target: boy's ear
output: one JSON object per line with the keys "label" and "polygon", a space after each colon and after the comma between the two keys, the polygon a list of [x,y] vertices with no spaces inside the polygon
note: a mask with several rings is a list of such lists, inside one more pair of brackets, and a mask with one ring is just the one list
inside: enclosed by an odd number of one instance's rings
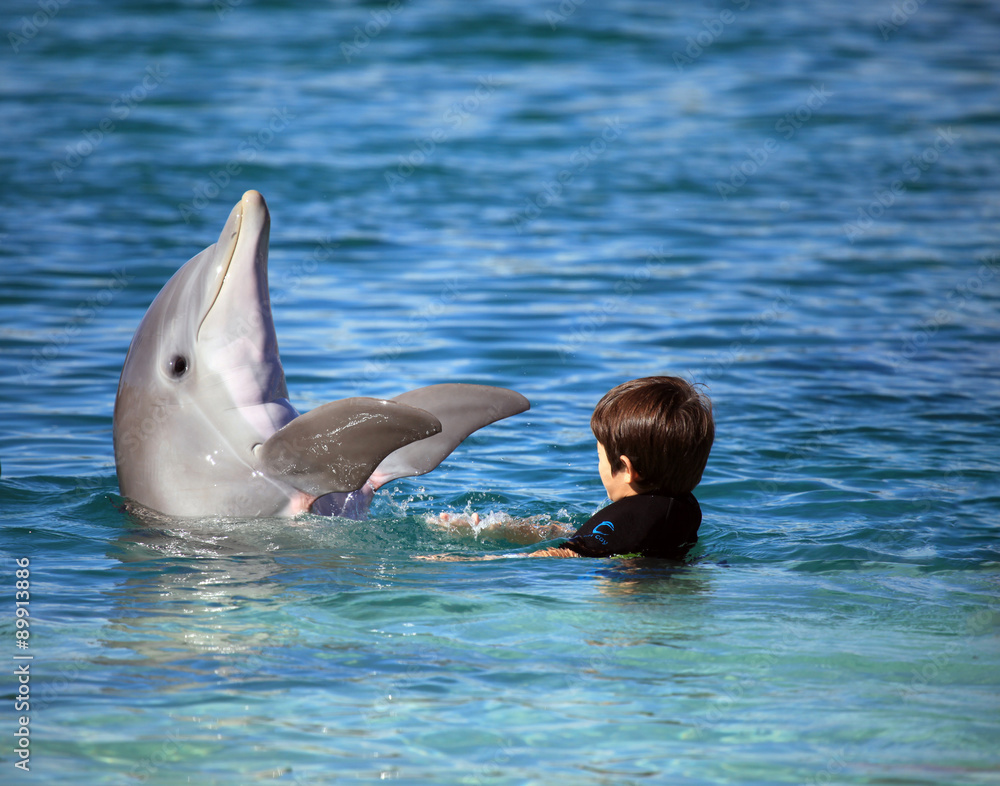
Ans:
{"label": "boy's ear", "polygon": [[632,483],[638,481],[640,477],[634,468],[631,461],[627,456],[623,454],[619,458],[624,466],[623,471],[627,473],[626,483]]}

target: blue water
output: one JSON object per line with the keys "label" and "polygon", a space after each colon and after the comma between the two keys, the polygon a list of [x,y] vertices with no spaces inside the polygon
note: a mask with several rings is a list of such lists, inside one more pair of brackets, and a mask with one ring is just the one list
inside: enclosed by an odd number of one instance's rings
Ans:
{"label": "blue water", "polygon": [[[169,784],[346,783],[383,779],[428,784],[1000,784],[1000,79],[1000,6],[992,2],[678,2],[427,2],[423,3],[111,2],[15,0],[2,13],[0,161],[0,438],[3,583],[0,647],[6,660],[0,753],[3,783]],[[532,400],[532,411],[479,432],[434,473],[383,489],[367,522],[321,519],[142,523],[123,510],[112,459],[111,416],[118,375],[132,332],[155,293],[180,264],[215,240],[232,206],[249,187],[263,192],[272,211],[271,294],[292,401],[301,409],[357,393],[386,396],[440,381],[512,386]],[[716,407],[717,439],[699,495],[706,517],[690,566],[606,560],[511,559],[426,563],[421,554],[496,555],[518,550],[510,541],[431,528],[424,517],[444,510],[549,517],[579,525],[604,502],[588,416],[601,394],[622,380],[662,372],[706,382]],[[16,649],[15,559],[30,559],[29,649]],[[30,716],[30,774],[15,770],[18,716]],[[30,710],[15,711],[16,666],[30,663]]]}

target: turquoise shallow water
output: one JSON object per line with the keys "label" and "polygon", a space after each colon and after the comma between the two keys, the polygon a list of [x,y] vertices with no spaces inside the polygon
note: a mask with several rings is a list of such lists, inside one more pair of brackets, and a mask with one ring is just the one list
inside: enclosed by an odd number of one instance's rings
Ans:
{"label": "turquoise shallow water", "polygon": [[[1000,546],[998,540],[1000,301],[1000,10],[995,3],[522,2],[434,3],[90,2],[8,4],[3,15],[0,250],[0,499],[4,585],[0,646],[7,662],[0,762],[3,783],[335,783],[390,779],[404,783],[977,784],[1000,782]],[[387,396],[437,381],[465,381],[515,387],[532,400],[531,412],[479,432],[434,473],[380,491],[369,520],[199,521],[151,528],[122,511],[112,457],[110,413],[129,338],[148,303],[177,266],[216,238],[229,210],[246,188],[260,189],[272,209],[270,292],[292,401],[303,409],[356,393]],[[512,543],[430,529],[425,514],[468,509],[582,522],[604,502],[588,420],[596,399],[620,380],[666,371],[706,382],[716,406],[718,438],[699,494],[706,517],[690,566],[580,559],[426,563],[417,555],[510,553]],[[17,772],[14,659],[29,653],[31,774]],[[30,559],[30,650],[16,650],[15,559]]]}

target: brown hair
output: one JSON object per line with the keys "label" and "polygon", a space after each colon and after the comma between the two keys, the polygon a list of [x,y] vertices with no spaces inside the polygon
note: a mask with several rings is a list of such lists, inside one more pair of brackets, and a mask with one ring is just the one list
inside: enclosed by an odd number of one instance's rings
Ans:
{"label": "brown hair", "polygon": [[612,474],[625,468],[620,456],[627,456],[639,478],[634,482],[641,491],[664,490],[675,495],[691,492],[700,482],[714,439],[714,425],[711,400],[693,385],[678,377],[658,376],[633,380],[617,386],[603,396],[595,408],[591,421],[591,430],[607,452]]}

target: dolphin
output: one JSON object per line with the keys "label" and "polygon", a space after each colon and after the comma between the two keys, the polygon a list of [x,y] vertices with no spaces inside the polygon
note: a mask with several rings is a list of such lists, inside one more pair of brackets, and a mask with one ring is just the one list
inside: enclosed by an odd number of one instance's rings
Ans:
{"label": "dolphin", "polygon": [[307,512],[363,519],[375,490],[393,479],[427,473],[436,467],[469,435],[483,426],[529,409],[529,401],[515,391],[485,385],[435,384],[388,399],[355,397],[329,402],[301,415],[290,403],[271,312],[267,274],[270,216],[262,195],[251,189],[233,209],[217,241],[180,267],[153,300],[134,334],[123,365],[114,408],[113,442],[120,493],[143,509],[170,517],[249,517],[292,516]]}

